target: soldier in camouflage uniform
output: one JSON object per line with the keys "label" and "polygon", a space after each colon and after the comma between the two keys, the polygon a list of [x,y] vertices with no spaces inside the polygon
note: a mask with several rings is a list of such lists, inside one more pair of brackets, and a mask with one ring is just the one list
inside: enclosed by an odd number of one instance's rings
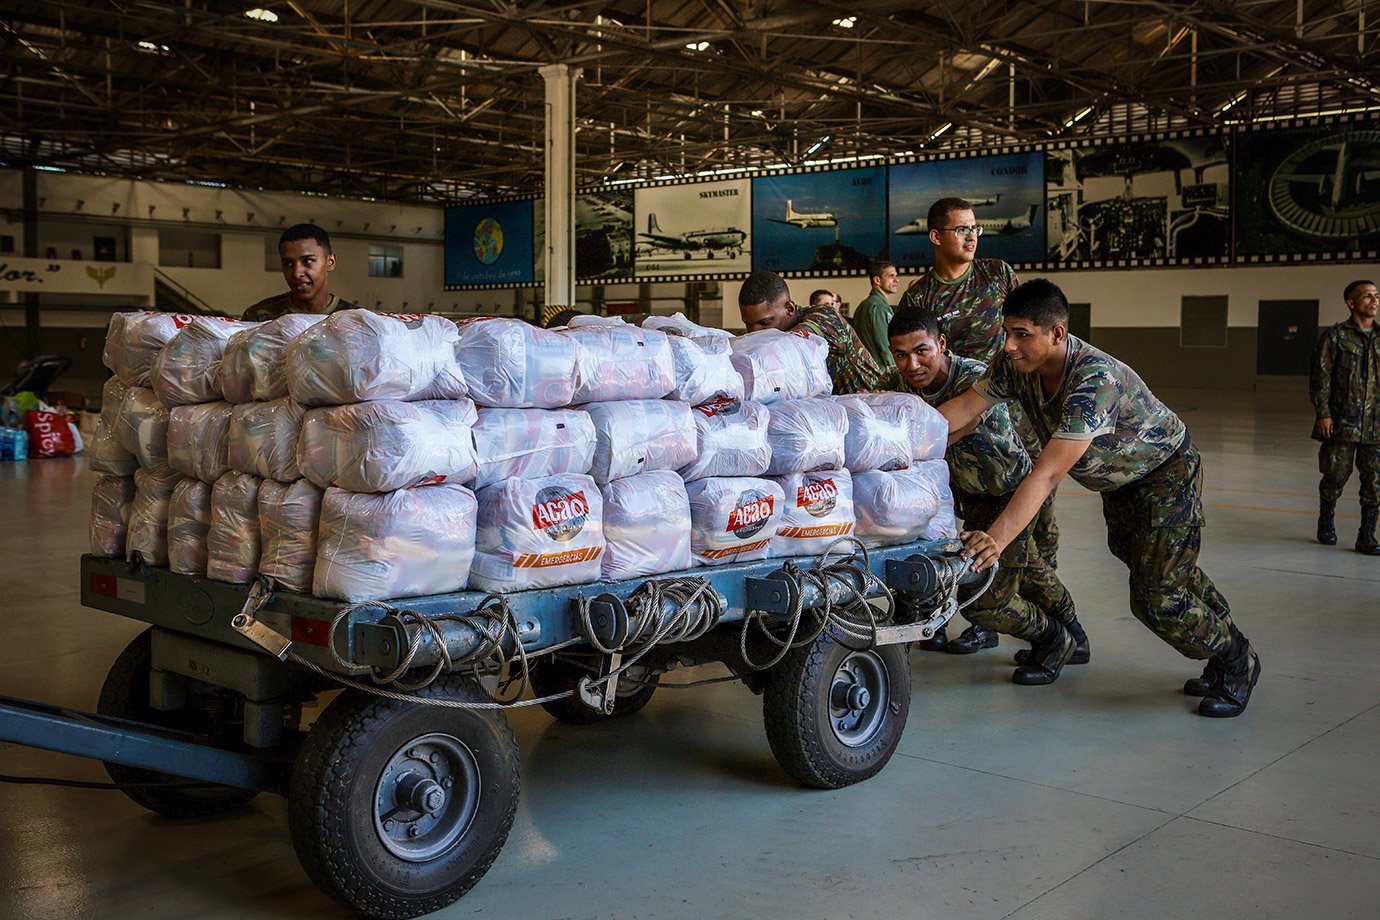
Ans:
{"label": "soldier in camouflage uniform", "polygon": [[353,305],[329,292],[329,275],[336,265],[328,232],[312,224],[297,224],[284,231],[278,240],[282,271],[289,288],[288,292],[265,299],[246,309],[241,318],[247,321],[267,321],[289,313],[314,314],[328,314],[337,310],[354,309]]}
{"label": "soldier in camouflage uniform", "polygon": [[876,390],[883,371],[836,308],[826,305],[800,307],[792,301],[785,281],[776,272],[756,271],[746,279],[739,293],[740,315],[748,332],[771,328],[787,331],[798,329],[819,336],[827,342],[829,349],[827,363],[835,394],[846,394]]}
{"label": "soldier in camouflage uniform", "polygon": [[[1013,269],[1002,260],[975,258],[981,233],[971,203],[959,198],[942,198],[933,203],[926,217],[930,240],[935,248],[935,265],[909,286],[897,309],[922,308],[934,314],[953,354],[989,365],[1000,349],[1004,336],[1001,323],[1001,302],[1019,283]],[[919,646],[927,650],[966,654],[997,646],[997,635],[975,625],[951,642],[943,631]],[[1051,567],[1057,568],[1058,532],[1052,495],[1036,521],[1034,535],[1039,551]],[[1018,406],[1012,405],[1009,413],[1030,457],[1038,456],[1040,447]]]}
{"label": "soldier in camouflage uniform", "polygon": [[[1201,459],[1181,419],[1154,396],[1132,368],[1067,333],[1068,302],[1055,284],[1039,279],[1022,284],[1003,304],[1003,323],[1007,336],[1001,354],[971,390],[940,406],[953,432],[961,432],[991,404],[1015,400],[1025,408],[1044,447],[1033,467],[987,532],[964,532],[965,552],[980,570],[991,565],[1033,518],[1044,499],[1065,474],[1102,495],[1110,550],[1129,567],[1132,613],[1185,657],[1208,660],[1202,677],[1186,681],[1184,693],[1202,697],[1197,712],[1210,717],[1233,717],[1244,711],[1260,672],[1260,660],[1233,621],[1226,600],[1197,565],[1203,521]],[[1052,663],[1072,655],[1071,637],[1031,649],[1031,659]]]}
{"label": "soldier in camouflage uniform", "polygon": [[1320,509],[1317,538],[1320,543],[1333,546],[1337,541],[1334,516],[1336,503],[1355,466],[1359,473],[1362,520],[1355,546],[1356,551],[1371,555],[1380,555],[1376,537],[1377,512],[1380,508],[1380,340],[1375,321],[1380,300],[1375,283],[1365,279],[1349,283],[1343,294],[1351,317],[1327,329],[1320,337],[1313,358],[1310,392],[1317,416],[1313,435],[1322,442],[1319,453],[1320,481]]}
{"label": "soldier in camouflage uniform", "polygon": [[[1035,547],[1032,521],[1003,551],[991,586],[964,611],[964,616],[979,627],[1025,640],[1033,645],[1048,644],[1064,630],[1074,637],[1075,647],[1068,663],[1085,663],[1090,659],[1087,638],[1076,618],[1071,595]],[[946,454],[958,509],[967,530],[985,530],[996,520],[1020,482],[1032,470],[1032,462],[1014,430],[1005,404],[989,407],[976,428],[950,445]],[[913,308],[897,312],[889,326],[889,342],[896,367],[885,382],[902,391],[914,393],[935,406],[963,393],[986,374],[986,364],[945,351],[945,338],[939,331],[936,318],[929,311]],[[1064,661],[1047,666],[1020,658],[1012,681],[1025,685],[1049,684],[1057,678]]]}

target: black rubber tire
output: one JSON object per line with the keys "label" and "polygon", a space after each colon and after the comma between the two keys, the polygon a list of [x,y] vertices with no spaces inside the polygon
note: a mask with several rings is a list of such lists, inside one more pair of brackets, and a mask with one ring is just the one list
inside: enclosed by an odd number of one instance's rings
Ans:
{"label": "black rubber tire", "polygon": [[[458,900],[488,871],[506,841],[514,819],[519,796],[520,772],[518,745],[506,718],[500,711],[446,708],[393,700],[347,689],[326,708],[307,736],[295,762],[287,799],[290,836],[305,871],[323,891],[350,908],[370,918],[409,918],[437,911]],[[474,759],[478,770],[477,806],[458,837],[436,856],[420,861],[404,859],[387,848],[375,824],[378,789],[389,761],[420,738],[440,733],[455,738]],[[466,679],[445,677],[417,695],[479,702],[488,699]]]}
{"label": "black rubber tire", "polygon": [[[607,715],[591,707],[575,695],[540,704],[549,714],[563,722],[580,725],[597,723],[608,719],[632,715],[645,707],[655,692],[659,675],[639,674],[640,686],[628,682],[620,677],[613,713]],[[532,663],[530,671],[533,695],[540,697],[573,690],[581,677],[592,677],[592,672],[566,661],[549,657]]]}
{"label": "black rubber tire", "polygon": [[[895,752],[905,727],[911,695],[909,665],[903,645],[890,645],[858,654],[839,644],[826,632],[809,645],[793,650],[769,672],[763,700],[765,728],[771,748],[782,769],[804,785],[835,790],[864,780],[879,772]],[[837,671],[854,654],[868,656],[867,665],[879,668],[886,698],[873,701],[880,716],[875,728],[853,746],[841,741],[831,722],[830,697]]]}
{"label": "black rubber tire", "polygon": [[[255,797],[258,790],[205,784],[167,773],[105,762],[105,769],[111,778],[131,800],[155,813],[172,818],[193,818],[223,813],[241,806]],[[154,710],[148,703],[151,668],[151,628],[137,636],[114,661],[103,684],[96,711],[103,715],[201,734],[214,734],[214,726],[209,724],[206,714],[192,709],[176,712]],[[141,784],[171,784],[166,786]]]}

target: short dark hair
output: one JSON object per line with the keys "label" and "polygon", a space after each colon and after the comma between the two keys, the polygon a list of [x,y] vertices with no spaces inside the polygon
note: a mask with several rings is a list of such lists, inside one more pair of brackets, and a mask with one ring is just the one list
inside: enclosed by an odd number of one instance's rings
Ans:
{"label": "short dark hair", "polygon": [[789,297],[789,289],[784,279],[778,273],[767,271],[753,271],[743,283],[738,299],[740,308],[766,302],[771,303],[785,297]]}
{"label": "short dark hair", "polygon": [[888,326],[888,337],[902,336],[917,332],[924,332],[937,341],[940,335],[939,325],[937,316],[929,309],[922,307],[907,307],[895,312]]}
{"label": "short dark hair", "polygon": [[833,297],[833,292],[827,289],[818,289],[810,293],[809,304],[815,304],[822,295]]}
{"label": "short dark hair", "polygon": [[927,229],[931,231],[943,229],[950,214],[957,211],[972,210],[972,205],[967,200],[955,197],[945,197],[934,202],[929,209],[927,216]]}
{"label": "short dark hair", "polygon": [[1344,300],[1349,302],[1359,288],[1366,285],[1370,285],[1374,286],[1375,282],[1363,279],[1353,281],[1346,286],[1344,293]]}
{"label": "short dark hair", "polygon": [[1036,278],[1022,283],[1007,296],[1002,306],[1002,316],[1007,317],[1018,317],[1029,320],[1043,329],[1050,329],[1059,324],[1067,325],[1069,317],[1069,305],[1066,297],[1059,287],[1048,279]]}
{"label": "short dark hair", "polygon": [[282,233],[279,239],[279,247],[286,243],[311,239],[318,243],[326,254],[332,253],[330,237],[326,230],[316,225],[308,223],[300,223],[289,227]]}
{"label": "short dark hair", "polygon": [[896,268],[895,264],[889,261],[881,260],[876,260],[871,263],[868,268],[868,278],[881,277],[887,268]]}

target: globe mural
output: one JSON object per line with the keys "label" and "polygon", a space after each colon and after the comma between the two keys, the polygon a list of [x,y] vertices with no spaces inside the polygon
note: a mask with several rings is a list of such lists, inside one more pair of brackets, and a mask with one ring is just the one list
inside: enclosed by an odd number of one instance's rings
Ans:
{"label": "globe mural", "polygon": [[491,217],[487,217],[480,220],[475,226],[473,243],[475,255],[482,264],[489,265],[493,264],[502,254],[504,243],[504,238],[502,226],[497,220]]}

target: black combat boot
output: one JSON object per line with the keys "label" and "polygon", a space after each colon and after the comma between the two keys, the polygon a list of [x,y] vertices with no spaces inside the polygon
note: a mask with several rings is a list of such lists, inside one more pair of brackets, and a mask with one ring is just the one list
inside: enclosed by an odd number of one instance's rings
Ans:
{"label": "black combat boot", "polygon": [[1230,643],[1225,651],[1211,660],[1216,663],[1211,687],[1198,706],[1199,715],[1217,718],[1226,718],[1238,716],[1244,711],[1260,675],[1261,667],[1259,657],[1254,652],[1249,642],[1234,624],[1230,628]]}
{"label": "black combat boot", "polygon": [[1320,509],[1317,527],[1317,539],[1320,544],[1332,546],[1337,543],[1334,517],[1336,501],[1320,500]]}
{"label": "black combat boot", "polygon": [[1183,686],[1183,691],[1186,695],[1194,697],[1205,697],[1209,694],[1213,683],[1219,673],[1218,657],[1213,657],[1208,660],[1201,676],[1188,679]]}
{"label": "black combat boot", "polygon": [[[1075,643],[1074,651],[1066,664],[1072,665],[1085,664],[1090,661],[1090,648],[1087,634],[1078,619],[1074,617],[1062,624],[1074,639]],[[1030,650],[1023,649],[1016,652],[1014,658],[1016,664],[1023,665],[1029,660]]]}
{"label": "black combat boot", "polygon": [[1377,543],[1376,534],[1377,518],[1380,514],[1380,506],[1366,506],[1362,505],[1362,518],[1355,546],[1355,551],[1369,555],[1380,556],[1380,547]]}
{"label": "black combat boot", "polygon": [[930,639],[922,640],[915,643],[916,647],[926,651],[943,652],[948,644],[947,632],[945,627],[940,627]]}
{"label": "black combat boot", "polygon": [[973,623],[958,637],[948,642],[943,651],[952,654],[972,654],[982,649],[993,648],[998,645],[999,639],[997,632],[983,627]]}
{"label": "black combat boot", "polygon": [[1051,619],[1047,628],[1032,644],[1026,662],[1016,669],[1012,678],[1013,682],[1022,685],[1046,685],[1057,679],[1063,667],[1074,653],[1075,639],[1061,623]]}

